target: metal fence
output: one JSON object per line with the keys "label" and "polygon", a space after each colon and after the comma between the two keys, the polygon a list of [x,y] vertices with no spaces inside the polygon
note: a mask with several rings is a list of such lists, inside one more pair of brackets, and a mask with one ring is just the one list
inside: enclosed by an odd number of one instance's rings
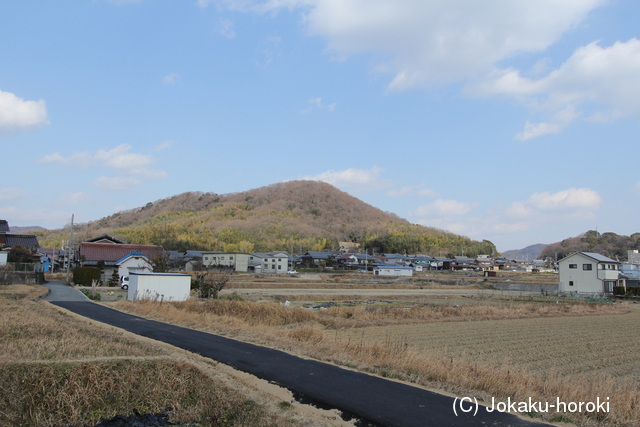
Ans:
{"label": "metal fence", "polygon": [[8,263],[0,265],[0,270],[5,272],[18,273],[38,273],[43,272],[43,264],[39,263]]}

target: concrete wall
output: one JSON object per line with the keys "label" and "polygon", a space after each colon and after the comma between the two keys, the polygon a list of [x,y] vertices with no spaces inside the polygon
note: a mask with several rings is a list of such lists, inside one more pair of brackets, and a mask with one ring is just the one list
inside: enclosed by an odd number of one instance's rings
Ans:
{"label": "concrete wall", "polygon": [[190,295],[191,275],[171,273],[147,273],[141,274],[131,273],[129,279],[129,286],[127,296],[127,300],[134,301],[140,299],[155,299],[165,301],[184,301],[188,299]]}

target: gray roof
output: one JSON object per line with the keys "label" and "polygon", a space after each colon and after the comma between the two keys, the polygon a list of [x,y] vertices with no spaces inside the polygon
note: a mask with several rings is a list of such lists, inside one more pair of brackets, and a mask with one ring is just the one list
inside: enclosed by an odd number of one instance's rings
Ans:
{"label": "gray roof", "polygon": [[35,249],[39,248],[39,244],[37,240],[36,236],[30,235],[10,234],[6,234],[5,241],[5,246],[10,247],[20,246],[24,248],[31,249]]}
{"label": "gray roof", "polygon": [[581,254],[588,257],[593,259],[599,262],[615,263],[619,263],[619,261],[615,260],[612,259],[600,254],[596,253],[582,252],[578,252]]}

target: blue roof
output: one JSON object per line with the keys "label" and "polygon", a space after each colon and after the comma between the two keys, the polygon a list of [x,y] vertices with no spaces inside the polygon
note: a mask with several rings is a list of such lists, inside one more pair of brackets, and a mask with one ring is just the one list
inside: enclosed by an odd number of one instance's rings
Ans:
{"label": "blue roof", "polygon": [[115,262],[115,264],[118,264],[128,258],[138,256],[148,259],[142,252],[138,250],[134,250],[120,259]]}

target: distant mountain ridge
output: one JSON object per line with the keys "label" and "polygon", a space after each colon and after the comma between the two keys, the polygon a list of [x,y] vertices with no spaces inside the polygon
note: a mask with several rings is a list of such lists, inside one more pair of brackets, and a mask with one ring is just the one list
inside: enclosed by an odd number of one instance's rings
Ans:
{"label": "distant mountain ridge", "polygon": [[502,253],[506,258],[521,261],[531,261],[539,259],[541,253],[546,246],[549,246],[546,244],[534,244],[518,250],[509,250]]}
{"label": "distant mountain ridge", "polygon": [[21,234],[30,233],[36,231],[44,231],[47,229],[46,228],[38,226],[11,226],[10,224],[10,232],[16,234]]}
{"label": "distant mountain ridge", "polygon": [[[161,245],[168,249],[180,250],[193,249],[238,252],[285,250],[296,252],[337,248],[339,241],[358,242],[370,249],[381,252],[417,253],[431,251],[436,253],[465,248],[465,254],[495,252],[495,246],[489,241],[480,242],[438,229],[412,224],[394,214],[382,211],[326,183],[315,181],[289,181],[242,192],[222,195],[214,193],[189,192],[148,203],[142,207],[114,214],[96,221],[79,225],[76,230],[76,240],[85,240],[106,232],[130,243]],[[41,245],[56,245],[68,235],[61,230],[36,234],[42,239]]]}

